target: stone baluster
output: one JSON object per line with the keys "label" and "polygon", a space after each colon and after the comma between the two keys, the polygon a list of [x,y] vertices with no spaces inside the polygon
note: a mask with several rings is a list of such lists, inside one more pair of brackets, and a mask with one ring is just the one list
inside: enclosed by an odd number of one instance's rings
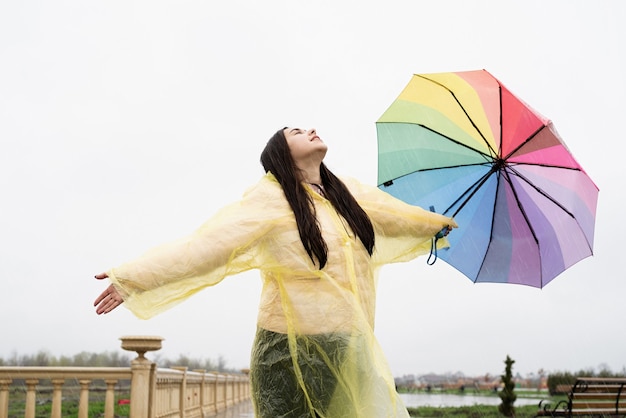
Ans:
{"label": "stone baluster", "polygon": [[202,379],[199,388],[199,399],[198,401],[200,408],[201,413],[203,417],[207,414],[208,408],[206,408],[206,404],[207,400],[206,395],[207,386],[206,385],[206,381],[207,375],[206,370],[202,369],[194,369],[193,371],[197,373],[202,373]]}
{"label": "stone baluster", "polygon": [[89,387],[92,380],[84,379],[79,380],[80,388],[79,409],[78,414],[78,418],[88,418],[89,406]]}
{"label": "stone baluster", "polygon": [[246,376],[246,377],[242,384],[243,385],[242,398],[243,399],[249,399],[250,397],[250,382],[249,377],[250,373],[250,369],[246,368],[245,368],[240,371]]}
{"label": "stone baluster", "polygon": [[52,399],[51,418],[61,418],[62,408],[62,388],[66,380],[61,378],[59,379],[52,379],[51,381],[53,388]]}
{"label": "stone baluster", "polygon": [[26,398],[25,413],[24,418],[35,418],[36,400],[36,387],[40,379],[26,379],[25,382],[27,389]]}
{"label": "stone baluster", "polygon": [[115,398],[115,385],[117,384],[117,380],[105,380],[106,386],[107,386],[105,398],[105,407],[104,418],[114,418]]}
{"label": "stone baluster", "polygon": [[126,350],[137,352],[138,357],[131,361],[131,370],[132,378],[131,383],[130,418],[154,418],[155,414],[153,405],[156,395],[156,364],[145,358],[145,353],[149,351],[161,350],[163,338],[154,336],[127,336],[120,338],[122,342],[121,347]]}
{"label": "stone baluster", "polygon": [[9,387],[12,382],[12,379],[0,379],[0,418],[8,418],[9,391]]}
{"label": "stone baluster", "polygon": [[175,366],[177,367],[172,366],[171,369],[182,371],[183,375],[179,388],[180,392],[179,393],[179,402],[180,418],[185,418],[186,414],[187,406],[187,370],[188,368],[184,366]]}
{"label": "stone baluster", "polygon": [[213,379],[212,400],[212,404],[214,412],[217,413],[219,410],[218,406],[219,404],[219,377],[217,373],[212,371]]}
{"label": "stone baluster", "polygon": [[226,406],[229,407],[233,405],[234,403],[234,390],[235,380],[234,376],[230,375],[231,374],[226,374]]}

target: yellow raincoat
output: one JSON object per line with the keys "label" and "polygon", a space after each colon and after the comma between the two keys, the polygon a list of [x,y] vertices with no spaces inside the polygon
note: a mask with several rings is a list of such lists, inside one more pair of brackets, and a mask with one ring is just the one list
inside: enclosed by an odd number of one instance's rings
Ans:
{"label": "yellow raincoat", "polygon": [[[375,188],[347,178],[343,181],[372,221],[375,234],[375,249],[371,257],[345,221],[327,200],[310,189],[318,221],[329,250],[327,265],[321,270],[312,263],[301,242],[293,213],[276,178],[269,172],[237,202],[222,209],[189,237],[153,249],[140,258],[108,271],[109,277],[124,298],[125,306],[140,318],[148,318],[182,301],[203,288],[217,284],[227,276],[253,269],[261,270],[263,285],[257,323],[258,331],[251,357],[252,395],[257,417],[326,417],[332,418],[359,417],[367,418],[408,417],[406,409],[397,395],[388,365],[374,335],[377,270],[384,264],[409,260],[430,251],[431,238],[446,225],[455,225],[452,219],[404,203]],[[298,395],[302,411],[277,415],[283,402],[293,402]]]}

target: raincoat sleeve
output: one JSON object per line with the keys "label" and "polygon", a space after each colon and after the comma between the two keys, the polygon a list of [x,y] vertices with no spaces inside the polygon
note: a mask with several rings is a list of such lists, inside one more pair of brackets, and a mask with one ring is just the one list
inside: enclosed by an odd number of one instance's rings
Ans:
{"label": "raincoat sleeve", "polygon": [[124,299],[124,305],[140,318],[147,319],[177,304],[205,287],[215,285],[227,276],[256,268],[261,264],[259,247],[275,223],[277,214],[272,208],[271,202],[275,200],[276,187],[265,179],[247,192],[241,200],[222,209],[192,234],[173,242],[156,247],[137,259],[112,269],[108,273],[110,279]]}
{"label": "raincoat sleeve", "polygon": [[[350,189],[361,206],[369,216],[374,228],[376,241],[372,261],[378,265],[390,263],[408,261],[416,257],[430,252],[433,238],[440,230],[447,226],[457,227],[456,222],[452,218],[425,210],[417,206],[410,205],[388,194],[376,187],[365,185],[353,179],[343,180]],[[437,248],[444,248],[449,246],[447,238],[437,239]]]}

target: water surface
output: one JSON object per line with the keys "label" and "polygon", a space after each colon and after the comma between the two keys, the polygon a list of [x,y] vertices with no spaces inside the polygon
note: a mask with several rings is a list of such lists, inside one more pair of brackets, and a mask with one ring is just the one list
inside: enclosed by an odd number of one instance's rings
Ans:
{"label": "water surface", "polygon": [[[461,395],[438,393],[412,393],[408,394],[399,394],[406,407],[421,407],[425,406],[436,407],[454,407],[478,405],[500,405],[501,399],[496,396],[474,395],[469,394],[465,395]],[[528,398],[520,398],[519,395],[514,404],[515,405],[538,405],[540,399]]]}
{"label": "water surface", "polygon": [[[497,406],[502,402],[498,396],[470,395],[472,394],[463,395],[436,393],[413,393],[409,394],[399,394],[406,407],[421,407],[425,406],[436,407],[454,407],[480,405],[490,405]],[[253,418],[254,414],[252,404],[249,400],[234,405],[215,415],[210,418]],[[540,399],[518,397],[513,405],[538,405]]]}

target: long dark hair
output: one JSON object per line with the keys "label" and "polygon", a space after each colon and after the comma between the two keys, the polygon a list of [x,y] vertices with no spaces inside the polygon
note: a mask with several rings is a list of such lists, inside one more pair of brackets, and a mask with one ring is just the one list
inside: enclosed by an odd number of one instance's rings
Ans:
{"label": "long dark hair", "polygon": [[[261,154],[261,162],[266,172],[271,172],[276,178],[282,187],[284,194],[294,213],[301,241],[308,255],[314,263],[317,258],[320,270],[326,265],[328,254],[328,248],[324,240],[316,217],[312,198],[306,191],[298,176],[298,169],[291,155],[284,133],[284,129],[280,129],[272,136]],[[371,221],[341,180],[336,177],[322,162],[320,168],[322,183],[326,197],[338,212],[347,222],[352,230],[359,238],[371,257],[374,246],[374,233]]]}

